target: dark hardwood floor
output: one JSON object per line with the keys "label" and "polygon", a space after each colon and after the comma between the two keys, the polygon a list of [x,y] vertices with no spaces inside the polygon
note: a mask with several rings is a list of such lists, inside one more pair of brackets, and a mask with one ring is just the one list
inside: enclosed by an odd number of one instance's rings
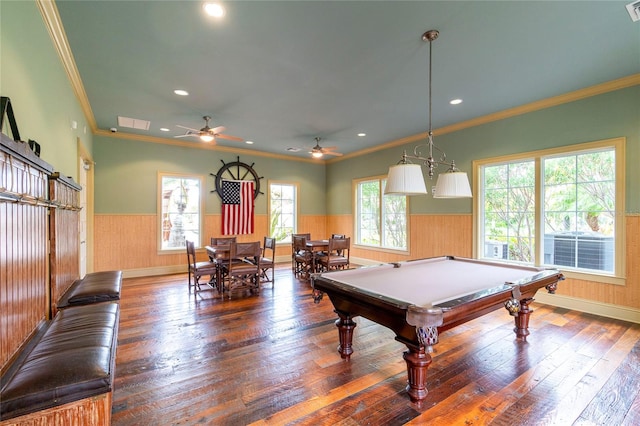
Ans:
{"label": "dark hardwood floor", "polygon": [[343,361],[337,352],[338,335],[331,303],[327,297],[319,304],[313,304],[309,283],[293,278],[288,264],[277,268],[274,288],[265,283],[259,295],[236,295],[222,300],[214,290],[190,295],[186,274],[123,280],[113,411],[113,425],[182,425],[201,424],[224,425],[400,425],[404,424],[463,425],[640,425],[640,325],[534,303],[528,342],[515,341],[512,318],[502,309],[443,333],[428,371],[428,395],[421,408],[410,402],[405,392],[406,366],[401,356],[406,347],[395,341],[392,331],[357,316],[354,337],[354,352],[350,362]]}

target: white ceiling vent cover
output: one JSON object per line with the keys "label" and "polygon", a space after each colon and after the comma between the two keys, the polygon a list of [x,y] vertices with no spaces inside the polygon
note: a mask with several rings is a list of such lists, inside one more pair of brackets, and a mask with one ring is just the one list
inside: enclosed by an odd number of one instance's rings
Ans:
{"label": "white ceiling vent cover", "polygon": [[120,127],[131,128],[141,130],[149,130],[150,125],[150,121],[119,116],[118,117],[118,126]]}
{"label": "white ceiling vent cover", "polygon": [[632,21],[636,22],[640,20],[640,1],[636,1],[626,5],[627,10],[632,20]]}

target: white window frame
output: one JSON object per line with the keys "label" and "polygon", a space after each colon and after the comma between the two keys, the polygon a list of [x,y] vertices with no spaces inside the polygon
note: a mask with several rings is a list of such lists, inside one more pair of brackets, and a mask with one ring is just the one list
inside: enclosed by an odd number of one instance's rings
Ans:
{"label": "white window frame", "polygon": [[[384,186],[386,182],[387,175],[382,175],[356,179],[354,179],[352,184],[353,188],[354,216],[354,225],[355,245],[365,248],[390,252],[407,254],[410,250],[410,226],[409,203],[409,197],[398,195],[384,195]],[[379,210],[378,224],[380,231],[380,244],[376,245],[362,242],[361,228],[360,224],[361,220],[361,200],[359,199],[360,185],[368,182],[377,182],[379,193],[378,212]],[[384,209],[384,197],[403,197],[405,200],[405,222],[406,226],[405,233],[405,248],[387,246],[385,243],[388,240],[385,236],[385,228],[383,223],[385,214]]]}
{"label": "white window frame", "polygon": [[271,225],[273,218],[273,212],[272,208],[274,203],[272,196],[272,186],[276,185],[279,186],[289,186],[294,188],[294,198],[293,203],[294,207],[293,216],[293,226],[292,232],[287,234],[283,239],[276,239],[276,244],[291,244],[291,234],[297,233],[299,213],[299,185],[297,182],[283,181],[269,181],[268,184],[268,232],[270,237],[273,237],[271,230]]}
{"label": "white window frame", "polygon": [[[558,157],[564,155],[573,155],[585,152],[606,149],[613,149],[615,154],[615,198],[616,212],[615,216],[614,247],[615,253],[613,273],[576,268],[556,266],[569,278],[573,278],[621,285],[625,285],[625,260],[626,256],[625,241],[625,166],[626,160],[625,151],[626,139],[622,137],[523,153],[503,156],[473,161],[474,185],[474,193],[478,195],[473,199],[474,228],[473,257],[478,258],[484,258],[484,192],[482,171],[484,167],[521,161],[535,161],[535,241],[544,241],[543,197],[544,193],[543,161],[548,158]],[[543,244],[535,244],[534,265],[544,265]]]}
{"label": "white window frame", "polygon": [[[204,183],[204,178],[202,175],[179,173],[158,172],[157,193],[157,199],[158,203],[157,208],[157,248],[159,253],[174,253],[177,251],[183,251],[187,248],[184,242],[179,246],[166,247],[164,243],[166,238],[180,238],[173,234],[177,221],[175,216],[179,213],[176,211],[174,199],[178,196],[167,193],[163,187],[163,182],[164,178],[194,180],[198,182],[198,199],[194,204],[192,201],[187,209],[193,209],[195,204],[198,212],[191,212],[186,215],[197,215],[197,219],[190,222],[191,227],[196,226],[193,238],[196,248],[203,247],[202,243],[204,236],[204,197],[205,190]],[[170,228],[165,220],[165,215],[168,211],[171,223]],[[184,239],[189,238],[189,233],[185,233]],[[169,228],[168,236],[166,233]]]}

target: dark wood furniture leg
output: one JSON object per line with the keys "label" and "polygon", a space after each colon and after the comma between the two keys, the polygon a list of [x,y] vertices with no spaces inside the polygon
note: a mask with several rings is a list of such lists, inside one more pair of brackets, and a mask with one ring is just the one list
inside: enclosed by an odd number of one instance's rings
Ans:
{"label": "dark wood furniture leg", "polygon": [[408,382],[406,390],[412,402],[419,404],[426,398],[428,391],[426,387],[427,370],[432,361],[430,354],[426,353],[423,346],[418,347],[407,345],[408,351],[404,352],[403,357],[407,365]]}
{"label": "dark wood furniture leg", "polygon": [[516,334],[517,338],[526,341],[526,338],[530,333],[528,329],[530,314],[534,311],[529,308],[529,304],[535,299],[531,298],[526,298],[521,300],[520,301],[520,311],[517,316],[514,317],[515,323],[514,331]]}
{"label": "dark wood furniture leg", "polygon": [[350,315],[339,312],[335,312],[338,314],[339,318],[335,323],[338,328],[339,332],[339,342],[338,351],[343,359],[349,360],[350,356],[353,352],[352,345],[353,331],[357,324],[353,321]]}

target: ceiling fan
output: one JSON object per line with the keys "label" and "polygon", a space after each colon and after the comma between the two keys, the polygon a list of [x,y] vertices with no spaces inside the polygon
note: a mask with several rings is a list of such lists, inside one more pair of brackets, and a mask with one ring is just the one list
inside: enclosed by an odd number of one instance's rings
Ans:
{"label": "ceiling fan", "polygon": [[175,138],[189,137],[190,136],[199,137],[202,141],[207,142],[211,142],[215,143],[215,139],[218,138],[226,139],[236,141],[243,141],[243,139],[235,136],[226,135],[221,133],[226,127],[220,126],[213,128],[209,127],[210,116],[204,116],[203,118],[205,121],[205,126],[199,130],[179,125],[176,126],[188,130],[184,135],[175,136]]}
{"label": "ceiling fan", "polygon": [[338,148],[336,146],[328,147],[321,147],[319,144],[321,140],[320,136],[315,138],[316,144],[312,149],[310,154],[315,158],[320,158],[324,155],[342,156],[344,154],[334,151]]}

